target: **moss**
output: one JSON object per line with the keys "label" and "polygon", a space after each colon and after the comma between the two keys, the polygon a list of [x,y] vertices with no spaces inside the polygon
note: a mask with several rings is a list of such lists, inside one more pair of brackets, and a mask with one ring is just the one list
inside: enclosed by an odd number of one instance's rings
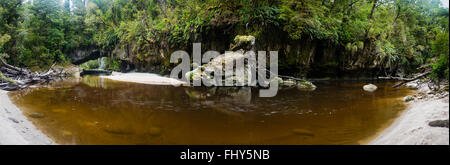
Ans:
{"label": "moss", "polygon": [[255,40],[255,37],[253,36],[245,36],[237,35],[234,40],[235,43],[240,43],[240,42],[242,43],[247,42],[251,42]]}
{"label": "moss", "polygon": [[364,47],[364,43],[362,41],[358,41],[356,44],[359,50],[362,50]]}

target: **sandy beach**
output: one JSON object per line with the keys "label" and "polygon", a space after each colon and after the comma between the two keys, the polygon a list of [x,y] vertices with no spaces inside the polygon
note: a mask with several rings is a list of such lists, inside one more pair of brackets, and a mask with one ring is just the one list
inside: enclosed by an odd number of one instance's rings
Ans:
{"label": "sandy beach", "polygon": [[106,76],[102,76],[100,77],[118,81],[130,82],[143,84],[160,85],[168,85],[179,86],[187,83],[182,81],[181,81],[171,78],[161,76],[157,74],[149,73],[125,73],[113,72],[112,75]]}
{"label": "sandy beach", "polygon": [[14,105],[11,101],[8,96],[7,91],[0,90],[0,145],[45,145],[54,144],[54,142],[35,127],[23,114],[21,110]]}
{"label": "sandy beach", "polygon": [[437,120],[445,120],[449,119],[449,100],[448,91],[440,94],[436,94],[430,91],[426,85],[423,85],[418,88],[413,101],[410,101],[408,107],[396,121],[391,126],[386,129],[377,137],[368,144],[373,145],[449,145],[449,128],[441,127],[432,127],[427,123]]}

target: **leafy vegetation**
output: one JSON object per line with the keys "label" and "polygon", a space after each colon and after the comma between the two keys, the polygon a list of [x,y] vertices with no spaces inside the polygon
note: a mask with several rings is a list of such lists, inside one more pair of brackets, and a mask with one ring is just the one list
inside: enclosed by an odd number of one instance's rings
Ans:
{"label": "leafy vegetation", "polygon": [[[0,53],[8,54],[8,63],[19,66],[45,68],[54,63],[70,61],[67,54],[75,49],[94,45],[108,52],[125,48],[129,50],[125,57],[120,57],[114,54],[106,63],[109,69],[118,69],[122,63],[117,58],[132,58],[134,62],[140,65],[145,62],[151,61],[153,65],[161,65],[168,66],[168,54],[171,50],[191,48],[193,42],[208,42],[213,38],[218,37],[229,43],[238,35],[250,35],[270,41],[274,38],[286,36],[283,40],[312,42],[318,41],[347,52],[351,58],[372,58],[378,65],[395,70],[399,66],[414,68],[429,62],[434,63],[432,78],[448,78],[449,33],[448,29],[448,8],[443,8],[439,0],[88,0],[38,0],[23,2],[19,0],[1,0],[0,5],[0,32],[2,47],[0,47]],[[152,61],[150,57],[159,57],[162,61]],[[334,66],[341,65],[334,61],[329,61]]]}

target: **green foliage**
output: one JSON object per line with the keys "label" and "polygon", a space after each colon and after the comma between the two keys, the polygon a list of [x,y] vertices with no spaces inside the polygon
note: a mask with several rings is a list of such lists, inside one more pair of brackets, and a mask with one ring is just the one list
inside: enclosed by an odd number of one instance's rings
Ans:
{"label": "green foliage", "polygon": [[[448,25],[449,27],[448,17],[449,15],[448,10],[445,12],[442,11],[437,13],[443,17],[439,17],[439,22],[441,26],[438,30],[436,37],[434,41],[432,41],[432,51],[433,55],[438,57],[438,58],[437,62],[433,65],[431,76],[432,78],[439,79],[444,78],[448,80],[449,78],[449,48],[450,50],[449,43],[449,30]],[[444,22],[442,18],[446,18]]]}
{"label": "green foliage", "polygon": [[4,44],[10,40],[11,38],[12,37],[7,34],[3,35],[0,35],[0,48],[2,48]]}
{"label": "green foliage", "polygon": [[105,64],[105,68],[102,69],[111,70],[119,71],[121,69],[122,65],[122,61],[117,59],[106,57],[105,57],[101,60],[103,60]]}
{"label": "green foliage", "polygon": [[[440,8],[438,0],[307,0],[155,0],[38,0],[23,2],[19,0],[1,0],[0,5],[0,53],[8,54],[8,62],[14,65],[30,68],[34,67],[45,68],[55,62],[65,62],[69,60],[65,55],[75,49],[95,45],[107,52],[126,47],[131,50],[126,54],[137,60],[147,62],[151,56],[160,58],[166,61],[156,61],[167,67],[167,56],[160,52],[169,52],[174,49],[184,49],[190,47],[192,42],[208,42],[218,36],[227,35],[226,41],[232,41],[234,36],[241,35],[246,36],[250,35],[268,40],[277,35],[296,41],[304,40],[308,42],[317,41],[340,47],[353,56],[373,56],[378,62],[387,67],[398,65],[414,68],[434,58],[440,58],[435,66],[435,76],[443,76],[448,65],[440,60],[448,55],[448,9]],[[111,58],[105,59],[105,66],[116,71],[122,65],[120,60],[113,54]]]}
{"label": "green foliage", "polygon": [[431,76],[433,78],[444,78],[448,80],[449,78],[449,55],[447,54],[440,56],[440,57],[437,62],[433,65]]}

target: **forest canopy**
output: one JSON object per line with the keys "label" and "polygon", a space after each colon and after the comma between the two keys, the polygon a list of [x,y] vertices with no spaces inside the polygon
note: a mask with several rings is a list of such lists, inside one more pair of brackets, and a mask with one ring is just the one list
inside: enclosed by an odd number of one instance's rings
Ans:
{"label": "forest canopy", "polygon": [[286,34],[288,40],[309,42],[318,41],[337,47],[353,56],[374,56],[381,64],[377,65],[389,67],[396,65],[414,68],[424,64],[432,64],[434,78],[448,78],[449,30],[448,6],[444,8],[439,0],[26,0],[0,0],[0,56],[11,64],[37,70],[47,68],[55,62],[63,63],[71,60],[67,53],[83,47],[96,46],[107,52],[111,52],[118,47],[132,46],[130,55],[135,59],[143,61],[150,56],[162,56],[158,49],[169,50],[189,47],[194,42],[209,42],[207,37],[225,34],[232,38],[238,34],[251,35],[261,39],[267,36],[271,30]]}

